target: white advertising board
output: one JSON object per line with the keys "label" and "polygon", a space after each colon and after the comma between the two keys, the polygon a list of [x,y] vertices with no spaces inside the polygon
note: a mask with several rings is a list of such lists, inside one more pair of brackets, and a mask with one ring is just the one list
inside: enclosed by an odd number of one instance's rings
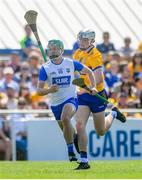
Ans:
{"label": "white advertising board", "polygon": [[[88,158],[91,160],[99,160],[97,159],[105,160],[112,159],[110,160],[117,159],[142,159],[142,120],[129,120],[123,124],[118,121],[114,121],[109,131],[103,136],[99,137],[96,133],[93,127],[93,123],[91,117],[88,122],[87,128],[88,142]],[[36,121],[28,121],[28,160],[42,160],[40,161],[47,160],[67,160],[68,158],[67,153],[67,149],[66,144],[61,131],[58,126],[57,122],[53,120],[40,120]],[[72,123],[75,124],[75,122]]]}

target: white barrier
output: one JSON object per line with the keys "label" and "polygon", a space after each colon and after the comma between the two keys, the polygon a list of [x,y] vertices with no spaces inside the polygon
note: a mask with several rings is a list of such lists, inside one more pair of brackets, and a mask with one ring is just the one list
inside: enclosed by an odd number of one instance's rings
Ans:
{"label": "white barrier", "polygon": [[[93,124],[90,117],[87,127],[88,139],[88,145],[89,159],[129,159],[142,159],[142,119],[136,120],[138,119],[126,118],[129,120],[124,124],[123,124],[116,120],[113,124],[109,132],[103,137],[98,137],[95,132],[93,128]],[[61,131],[58,126],[56,121],[51,118],[44,120],[40,118],[38,120],[34,120],[28,121],[28,154],[29,160],[64,160],[68,159],[67,154],[66,145]],[[49,112],[51,115],[51,111],[47,110],[20,110],[17,109],[13,110],[0,110],[0,114],[40,114]],[[16,148],[15,139],[16,139],[14,131],[14,120],[11,121],[12,131],[11,135],[12,141],[12,159],[16,161]],[[135,113],[137,112],[140,113],[142,112],[142,109],[123,109],[122,112]],[[108,112],[111,110],[107,109],[106,111]],[[73,121],[74,125],[76,123]],[[19,121],[18,119],[15,121]]]}
{"label": "white barrier", "polygon": [[[107,132],[105,136],[101,137],[97,136],[94,130],[93,125],[91,117],[88,122],[87,128],[88,140],[88,158],[91,160],[101,159],[105,160],[110,159],[142,159],[142,121],[138,120],[129,120],[123,124],[116,120],[113,123],[111,129]],[[34,121],[28,121],[28,159],[31,160],[68,160],[67,153],[67,148],[61,131],[58,126],[56,121],[52,120],[38,120]]]}
{"label": "white barrier", "polygon": [[27,123],[28,147],[28,160],[63,160],[67,159],[67,153],[65,141],[63,137],[62,133],[58,126],[57,122],[54,120],[44,120],[38,119],[40,120],[32,121],[28,121]]}

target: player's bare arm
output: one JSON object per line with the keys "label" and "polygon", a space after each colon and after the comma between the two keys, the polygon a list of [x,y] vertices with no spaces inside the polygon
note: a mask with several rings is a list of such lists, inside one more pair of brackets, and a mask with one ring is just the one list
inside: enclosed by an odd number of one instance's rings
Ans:
{"label": "player's bare arm", "polygon": [[96,85],[96,82],[93,71],[88,68],[89,67],[84,66],[84,67],[81,72],[83,74],[87,74],[90,80],[91,84],[90,90],[91,89],[92,90],[92,94],[96,94],[97,92],[96,87],[95,89]]}
{"label": "player's bare arm", "polygon": [[104,80],[103,75],[104,77],[103,73],[103,69],[101,68],[99,68],[95,70],[94,73],[95,78],[96,82],[96,86],[104,82]]}

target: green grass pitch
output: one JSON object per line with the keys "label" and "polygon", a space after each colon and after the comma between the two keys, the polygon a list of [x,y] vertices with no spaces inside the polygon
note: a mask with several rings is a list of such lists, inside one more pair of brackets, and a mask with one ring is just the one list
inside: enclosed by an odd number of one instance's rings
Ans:
{"label": "green grass pitch", "polygon": [[126,179],[133,178],[137,178],[142,179],[142,161],[140,160],[131,160],[127,161],[90,161],[91,169],[87,170],[82,170],[78,171],[72,170],[77,167],[78,163],[71,163],[66,161],[62,161],[34,162],[29,161],[21,162],[22,161],[16,162],[7,162],[1,161],[0,164],[0,178],[14,179],[18,178],[29,179],[43,179],[41,178],[50,179],[81,179],[87,179],[91,178],[93,179],[97,178],[108,179],[113,178],[111,179],[119,178]]}

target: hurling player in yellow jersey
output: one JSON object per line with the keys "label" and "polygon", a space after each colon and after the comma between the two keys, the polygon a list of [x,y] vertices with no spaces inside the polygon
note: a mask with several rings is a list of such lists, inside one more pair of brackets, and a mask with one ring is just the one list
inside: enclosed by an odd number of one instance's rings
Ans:
{"label": "hurling player in yellow jersey", "polygon": [[[114,119],[116,118],[122,122],[125,122],[126,120],[125,116],[115,107],[112,107],[112,110],[110,114],[105,117],[105,112],[106,106],[105,102],[100,99],[94,95],[90,94],[85,90],[84,89],[80,89],[80,91],[78,95],[79,107],[76,114],[77,122],[76,126],[77,130],[79,143],[80,157],[80,163],[76,170],[85,169],[91,168],[90,167],[89,163],[88,165],[87,152],[87,139],[86,130],[85,130],[87,122],[91,112],[93,116],[94,126],[98,135],[103,136],[107,131],[110,127]],[[89,67],[94,73],[95,81],[96,81],[96,85],[95,87],[91,87],[91,86],[88,76],[84,74],[80,74],[85,79],[85,83],[93,90],[97,89],[96,90],[96,94],[97,92],[101,95],[107,98],[107,96],[104,85],[104,80],[103,65],[102,56],[100,52],[95,48],[93,44],[95,41],[95,31],[91,29],[84,29],[78,33],[78,39],[79,49],[74,53],[73,58],[74,59]]]}

